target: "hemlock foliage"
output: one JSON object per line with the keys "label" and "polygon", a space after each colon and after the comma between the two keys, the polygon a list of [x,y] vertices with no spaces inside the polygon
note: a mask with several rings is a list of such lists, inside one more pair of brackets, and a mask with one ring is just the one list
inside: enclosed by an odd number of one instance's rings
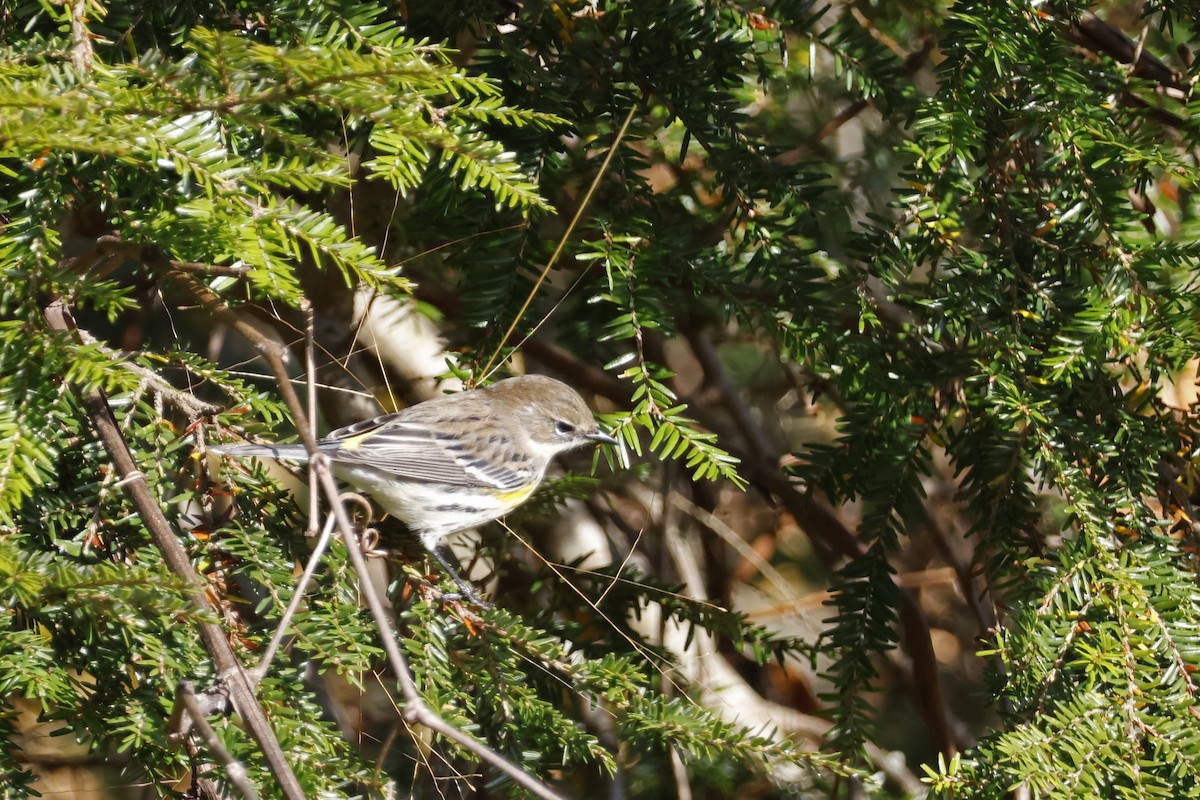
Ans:
{"label": "hemlock foliage", "polygon": [[[507,358],[559,375],[595,399],[624,448],[550,484],[507,522],[521,538],[548,552],[590,524],[604,531],[601,565],[573,551],[547,566],[497,525],[481,532],[497,608],[475,614],[446,603],[387,521],[381,523],[401,644],[431,708],[568,796],[675,797],[686,779],[694,797],[904,796],[925,787],[933,796],[992,798],[1022,786],[1045,798],[1200,797],[1200,593],[1196,579],[1200,486],[1195,380],[1200,341],[1196,26],[1190,4],[775,2],[763,7],[687,0],[386,3],[299,1],[11,3],[0,10],[0,438],[0,725],[4,796],[24,797],[42,766],[30,757],[28,708],[112,771],[105,782],[173,794],[214,758],[169,745],[167,725],[178,681],[216,682],[194,625],[217,620],[248,667],[268,641],[310,547],[306,500],[262,464],[222,465],[203,455],[205,442],[295,436],[291,415],[263,364],[220,321],[199,286],[293,347],[300,380],[305,304],[315,313],[324,424],[397,406],[409,385],[355,325],[366,302],[411,302],[448,340],[446,372],[474,382]],[[520,790],[439,738],[403,727],[387,695],[394,686],[341,545],[335,544],[292,626],[290,647],[257,690],[276,735],[309,796],[523,796]],[[165,563],[90,424],[80,395],[103,390],[141,471],[205,581],[211,608],[197,610]],[[213,723],[265,796],[272,779],[235,717]],[[101,236],[144,245],[177,265],[89,257]],[[42,312],[54,297],[70,303],[80,334],[52,332]]]}

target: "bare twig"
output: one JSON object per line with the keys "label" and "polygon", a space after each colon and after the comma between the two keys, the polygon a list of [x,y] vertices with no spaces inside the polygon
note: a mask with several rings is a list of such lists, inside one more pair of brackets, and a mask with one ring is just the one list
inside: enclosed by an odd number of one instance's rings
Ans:
{"label": "bare twig", "polygon": [[315,438],[303,407],[292,384],[286,365],[288,350],[265,335],[234,311],[206,285],[196,279],[184,263],[171,260],[156,246],[123,241],[115,237],[108,236],[99,238],[94,247],[82,256],[70,260],[64,264],[75,272],[114,269],[125,261],[138,261],[165,277],[170,277],[201,303],[207,311],[228,325],[256,348],[266,361],[293,416],[296,426],[307,449],[315,453]]}
{"label": "bare twig", "polygon": [[354,567],[359,576],[360,590],[379,631],[381,642],[391,668],[396,678],[404,704],[401,714],[407,724],[421,725],[463,747],[508,776],[516,783],[536,796],[548,800],[565,800],[562,796],[482,743],[449,724],[426,704],[413,679],[406,660],[398,646],[389,616],[371,580],[366,560],[346,509],[339,500],[339,493],[326,457],[315,453],[310,463],[322,486]]}
{"label": "bare twig", "polygon": [[[783,166],[792,166],[803,160],[821,142],[829,137],[872,105],[871,98],[860,98],[852,103],[824,124],[803,143],[796,147],[779,154],[773,159],[776,164]],[[920,49],[910,54],[905,54],[896,42],[884,34],[858,9],[852,7],[850,11],[867,32],[886,46],[897,56],[904,58],[904,69],[901,75],[908,77],[915,75],[927,62],[935,44],[933,37],[925,37]]]}
{"label": "bare twig", "polygon": [[774,588],[779,595],[791,606],[798,606],[800,602],[791,586],[787,581],[771,563],[751,547],[735,530],[714,514],[690,501],[681,492],[672,490],[668,495],[669,503],[695,520],[714,534],[757,570]]}
{"label": "bare twig", "polygon": [[183,704],[191,718],[194,728],[206,744],[209,750],[223,766],[228,780],[241,795],[249,800],[256,800],[259,796],[251,782],[245,768],[224,745],[208,721],[204,712],[197,700],[191,681],[182,681],[177,688],[177,701]]}
{"label": "bare twig", "polygon": [[[266,336],[254,326],[235,312],[207,286],[188,275],[172,271],[172,277],[200,302],[208,312],[227,324],[256,348],[265,360],[293,417],[298,432],[308,452],[316,453],[316,440],[306,412],[297,395],[286,366],[288,351],[284,346]],[[158,267],[170,267],[171,262],[161,257],[157,262]],[[148,265],[154,267],[155,263],[147,261]]]}
{"label": "bare twig", "polygon": [[290,625],[291,620],[294,616],[331,539],[335,520],[330,515],[307,561],[306,567],[298,583],[291,599],[283,614],[276,625],[274,634],[263,654],[258,665],[250,674],[252,684],[257,685],[266,674]]}
{"label": "bare twig", "polygon": [[[143,473],[139,470],[103,393],[96,390],[80,395],[87,413],[121,479],[120,484],[130,496],[169,569],[184,582],[188,599],[196,609],[209,610],[204,594],[205,583],[192,567],[190,559],[160,507]],[[198,625],[202,642],[214,664],[221,680],[229,689],[234,706],[241,717],[248,733],[262,751],[270,770],[288,800],[301,800],[305,796],[253,692],[246,674],[237,659],[221,627],[214,623],[200,621]],[[46,306],[43,313],[50,329],[65,334],[73,334],[75,325],[64,300],[58,299]]]}
{"label": "bare twig", "polygon": [[[982,602],[980,593],[976,588],[973,574],[969,565],[962,562],[951,549],[949,534],[927,508],[924,512],[923,524],[932,536],[934,544],[939,554],[954,572],[959,591],[975,616],[978,629],[981,635],[994,629],[997,624],[996,616],[992,607]],[[997,664],[998,669],[1002,668],[1002,664]]]}
{"label": "bare twig", "polygon": [[[1089,11],[1070,24],[1066,31],[1066,38],[1086,50],[1107,55],[1118,62],[1130,66],[1130,75],[1159,83],[1157,93],[1181,100],[1185,99],[1184,90],[1180,74],[1155,56],[1145,51],[1142,41],[1135,42],[1123,32]],[[1177,129],[1187,129],[1195,125],[1191,121],[1164,109],[1155,107],[1132,92],[1126,91],[1120,96],[1127,103],[1147,110],[1150,117],[1162,124]]]}
{"label": "bare twig", "polygon": [[[480,371],[481,378],[486,378],[493,371],[492,367],[502,352],[505,345],[510,339],[550,271],[554,266],[587,208],[594,193],[605,174],[623,139],[640,104],[633,104],[607,152],[606,156],[556,247],[521,307],[488,360]],[[543,317],[534,330],[545,322],[548,317]],[[525,339],[532,335],[532,331]]]}
{"label": "bare twig", "polygon": [[728,410],[757,459],[761,461],[778,460],[778,454],[773,447],[767,434],[755,420],[750,410],[742,400],[735,386],[720,361],[717,350],[711,336],[706,330],[698,329],[687,333],[688,340],[708,379],[715,383]]}
{"label": "bare twig", "polygon": [[163,398],[179,409],[193,420],[202,416],[220,412],[221,407],[201,401],[191,394],[177,389],[155,372],[125,358],[124,353],[105,346],[85,330],[77,328],[75,332],[83,344],[92,346],[109,356],[120,367],[139,377],[153,393]]}
{"label": "bare twig", "polygon": [[72,0],[69,5],[69,11],[71,23],[71,46],[70,53],[72,64],[76,70],[83,74],[91,70],[94,51],[89,30],[87,26],[86,12],[87,0]]}
{"label": "bare twig", "polygon": [[[312,303],[306,298],[301,301],[301,310],[304,316],[305,326],[305,374],[307,401],[307,408],[310,424],[309,436],[314,443],[317,435],[316,422],[316,413],[317,401],[314,332],[314,312]],[[309,480],[309,528],[308,535],[313,536],[319,515],[319,494],[314,473],[310,471]]]}
{"label": "bare twig", "polygon": [[1120,63],[1132,66],[1132,75],[1146,78],[1171,88],[1180,89],[1179,74],[1151,53],[1146,52],[1140,43],[1134,42],[1128,35],[1101,19],[1093,13],[1087,12],[1080,16],[1079,20],[1071,25],[1068,36],[1075,43],[1092,51],[1105,53]]}
{"label": "bare twig", "polygon": [[251,271],[250,267],[220,265],[190,262],[171,261],[172,268],[178,271],[201,276],[215,277],[219,276],[240,278],[249,275]]}

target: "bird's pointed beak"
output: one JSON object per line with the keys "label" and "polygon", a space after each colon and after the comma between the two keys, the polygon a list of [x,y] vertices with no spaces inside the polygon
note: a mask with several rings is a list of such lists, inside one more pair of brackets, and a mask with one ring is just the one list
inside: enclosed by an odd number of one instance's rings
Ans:
{"label": "bird's pointed beak", "polygon": [[612,436],[598,429],[588,434],[586,438],[596,442],[612,445],[618,445],[618,440]]}

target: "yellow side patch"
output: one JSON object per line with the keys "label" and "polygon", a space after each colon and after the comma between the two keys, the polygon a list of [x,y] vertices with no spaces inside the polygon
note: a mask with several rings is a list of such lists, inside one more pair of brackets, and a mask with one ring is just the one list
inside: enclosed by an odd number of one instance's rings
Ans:
{"label": "yellow side patch", "polygon": [[494,496],[501,504],[514,506],[520,504],[532,494],[536,486],[532,484],[518,489],[498,493]]}
{"label": "yellow side patch", "polygon": [[369,437],[373,431],[368,432],[340,440],[339,445],[340,449],[354,450],[361,446]]}

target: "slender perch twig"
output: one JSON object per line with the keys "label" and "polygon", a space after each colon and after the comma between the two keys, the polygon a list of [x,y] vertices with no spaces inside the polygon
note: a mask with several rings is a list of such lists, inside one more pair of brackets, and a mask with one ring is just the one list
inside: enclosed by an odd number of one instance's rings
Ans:
{"label": "slender perch twig", "polygon": [[139,377],[152,392],[178,408],[192,419],[219,412],[221,407],[204,402],[189,393],[176,389],[157,373],[132,361],[125,360],[122,352],[105,346],[84,329],[76,328],[76,334],[83,344],[94,346],[107,355],[122,368]]}
{"label": "slender perch twig", "polygon": [[[204,594],[205,583],[192,567],[189,556],[161,509],[143,474],[138,468],[104,394],[97,390],[79,394],[87,413],[121,479],[120,484],[130,496],[169,569],[184,582],[188,599],[197,609],[209,610]],[[235,709],[241,717],[248,733],[262,751],[268,767],[288,800],[302,800],[305,796],[252,690],[246,674],[236,657],[222,628],[216,623],[200,621],[198,625],[202,643],[213,662],[221,680],[229,689]],[[64,300],[56,299],[44,308],[43,314],[51,330],[73,336],[75,325]]]}
{"label": "slender perch twig", "polygon": [[123,241],[113,236],[100,237],[93,248],[83,255],[71,260],[65,265],[75,271],[108,271],[129,260],[138,261],[163,276],[171,278],[202,304],[208,312],[231,327],[258,350],[266,361],[293,416],[296,427],[308,451],[316,452],[315,438],[303,407],[292,384],[286,367],[287,349],[263,334],[236,313],[212,290],[194,277],[195,264],[170,260],[157,246]]}
{"label": "slender perch twig", "polygon": [[267,672],[273,660],[310,583],[331,539],[335,519],[331,515],[321,532],[309,557],[304,571],[289,603],[277,624],[275,632],[261,658],[258,666],[251,671],[250,677],[253,684],[260,682]]}
{"label": "slender perch twig", "polygon": [[310,463],[322,486],[354,567],[359,576],[360,590],[378,628],[382,644],[390,666],[397,679],[404,705],[401,711],[402,718],[406,724],[419,724],[456,743],[507,775],[518,785],[544,800],[565,800],[562,796],[482,743],[449,724],[426,704],[411,674],[406,660],[398,646],[387,611],[375,590],[361,546],[356,536],[349,516],[339,499],[339,493],[325,456],[317,453]]}
{"label": "slender perch twig", "polygon": [[258,800],[259,795],[250,781],[245,768],[223,744],[212,727],[208,722],[190,681],[184,681],[179,684],[177,691],[177,702],[181,703],[191,717],[195,729],[213,754],[224,766],[229,781],[246,800]]}

